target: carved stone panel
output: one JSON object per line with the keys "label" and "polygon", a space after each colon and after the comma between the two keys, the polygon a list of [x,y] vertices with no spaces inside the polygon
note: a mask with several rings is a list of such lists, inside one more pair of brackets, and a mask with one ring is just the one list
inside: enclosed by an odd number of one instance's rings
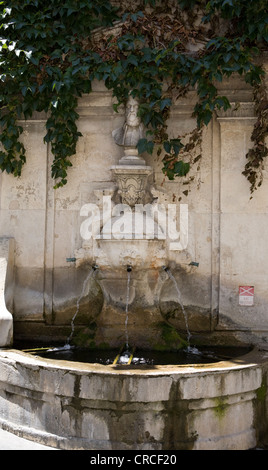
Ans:
{"label": "carved stone panel", "polygon": [[121,198],[121,202],[128,205],[133,208],[136,204],[144,204],[145,200],[145,196],[148,176],[151,172],[151,168],[147,167],[139,168],[123,166],[117,166],[112,168],[113,174],[118,188],[118,192]]}

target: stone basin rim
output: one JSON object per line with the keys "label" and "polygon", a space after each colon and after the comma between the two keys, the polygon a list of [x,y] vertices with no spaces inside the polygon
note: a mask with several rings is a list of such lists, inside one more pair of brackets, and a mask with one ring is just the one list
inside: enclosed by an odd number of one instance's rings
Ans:
{"label": "stone basin rim", "polygon": [[268,350],[254,347],[251,351],[235,358],[226,360],[222,360],[214,363],[188,364],[174,365],[157,365],[153,366],[147,365],[114,365],[110,364],[106,365],[95,363],[87,363],[45,358],[15,349],[0,349],[0,361],[6,361],[10,360],[26,366],[38,366],[45,369],[59,369],[81,374],[86,373],[92,374],[128,376],[163,376],[172,374],[185,376],[186,374],[213,373],[218,371],[237,370],[254,367],[257,367],[266,362],[268,363]]}

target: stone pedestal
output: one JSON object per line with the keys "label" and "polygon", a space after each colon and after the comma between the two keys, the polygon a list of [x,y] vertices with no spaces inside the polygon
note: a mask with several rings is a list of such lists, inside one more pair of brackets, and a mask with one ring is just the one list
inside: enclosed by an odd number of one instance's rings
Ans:
{"label": "stone pedestal", "polygon": [[128,205],[133,208],[136,204],[144,204],[145,200],[145,195],[147,184],[148,177],[152,172],[152,168],[149,166],[136,165],[132,164],[133,165],[118,165],[111,168],[113,175],[113,177],[116,182],[118,188],[118,192],[121,198],[121,202]]}

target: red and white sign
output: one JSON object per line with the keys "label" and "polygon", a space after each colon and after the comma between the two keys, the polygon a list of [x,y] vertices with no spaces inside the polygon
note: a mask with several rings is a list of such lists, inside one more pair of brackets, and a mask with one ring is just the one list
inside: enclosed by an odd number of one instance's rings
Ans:
{"label": "red and white sign", "polygon": [[254,305],[254,286],[239,286],[239,305],[246,306],[250,306]]}

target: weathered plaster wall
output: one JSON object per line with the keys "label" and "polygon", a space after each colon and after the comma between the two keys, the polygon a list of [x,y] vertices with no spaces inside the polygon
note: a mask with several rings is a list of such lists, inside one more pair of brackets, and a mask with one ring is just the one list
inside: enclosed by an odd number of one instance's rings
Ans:
{"label": "weathered plaster wall", "polygon": [[[250,90],[238,80],[222,84],[221,92],[229,97],[232,102],[242,102],[239,108],[218,115],[204,131],[201,147],[202,159],[193,165],[190,175],[196,176],[187,186],[182,178],[171,181],[163,178],[161,158],[146,156],[146,163],[154,168],[154,193],[160,203],[187,204],[189,212],[189,238],[186,250],[169,252],[168,261],[180,287],[182,298],[188,312],[190,329],[204,334],[214,331],[210,338],[224,337],[226,330],[243,340],[266,343],[268,339],[267,286],[268,276],[266,266],[268,261],[267,236],[268,229],[267,196],[268,182],[266,165],[263,184],[250,201],[249,185],[242,173],[254,123],[254,106]],[[27,161],[20,180],[6,174],[0,174],[0,236],[15,238],[15,276],[14,305],[15,335],[22,337],[42,337],[65,338],[70,331],[70,322],[88,270],[84,267],[78,268],[65,261],[82,247],[80,209],[86,202],[97,203],[102,194],[112,194],[115,186],[110,169],[122,156],[120,148],[113,142],[112,131],[124,122],[123,109],[118,114],[113,111],[111,94],[100,83],[96,83],[91,94],[82,98],[79,103],[79,129],[82,133],[68,176],[68,185],[54,191],[50,173],[51,155],[49,147],[42,142],[45,132],[45,116],[39,115],[24,123],[25,131],[23,137],[27,151]],[[188,98],[177,101],[172,110],[169,126],[175,137],[178,133],[190,131],[196,125],[191,116],[194,100],[194,91]],[[82,303],[77,323],[86,326],[98,318],[105,299],[99,283],[92,280],[88,292],[88,296]],[[181,313],[176,302],[176,294],[170,280],[161,278],[159,286],[161,313],[170,313],[168,305],[177,305],[171,323],[182,328]],[[254,286],[254,306],[239,306],[238,290],[240,285]],[[137,319],[130,316],[130,330],[137,328]],[[122,314],[118,329],[123,328],[125,318]],[[138,285],[137,273],[132,272],[133,280]],[[192,261],[199,263],[199,267],[188,265]]]}

